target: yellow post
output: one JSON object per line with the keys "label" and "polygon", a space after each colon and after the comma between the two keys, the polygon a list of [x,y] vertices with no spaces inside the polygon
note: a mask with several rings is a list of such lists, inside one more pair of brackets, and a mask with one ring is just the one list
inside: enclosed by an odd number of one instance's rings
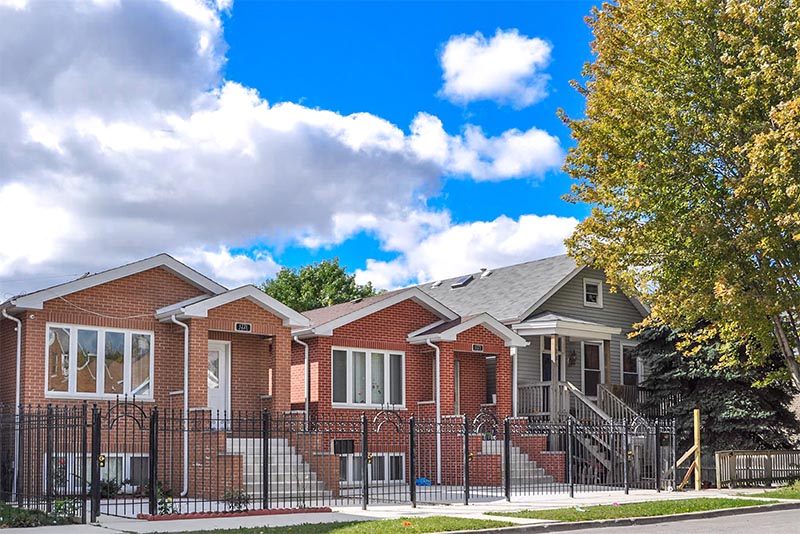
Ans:
{"label": "yellow post", "polygon": [[701,455],[700,438],[700,413],[699,409],[694,409],[693,416],[694,414],[694,440],[695,450],[694,457],[695,455],[694,464],[695,486],[695,490],[700,491],[702,488]]}

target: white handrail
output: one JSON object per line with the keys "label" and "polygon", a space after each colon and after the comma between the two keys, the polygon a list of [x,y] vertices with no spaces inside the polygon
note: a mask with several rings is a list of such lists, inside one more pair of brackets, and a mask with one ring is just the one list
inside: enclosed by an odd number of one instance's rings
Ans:
{"label": "white handrail", "polygon": [[614,419],[601,409],[593,402],[589,399],[574,385],[568,381],[566,382],[561,382],[560,385],[586,407],[587,407],[606,422],[612,422]]}

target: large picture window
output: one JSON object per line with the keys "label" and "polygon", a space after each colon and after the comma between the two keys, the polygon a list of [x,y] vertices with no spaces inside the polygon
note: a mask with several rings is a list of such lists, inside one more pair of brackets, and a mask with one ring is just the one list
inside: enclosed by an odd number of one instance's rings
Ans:
{"label": "large picture window", "polygon": [[92,397],[122,395],[126,394],[147,399],[152,398],[153,354],[153,334],[149,332],[97,328],[71,325],[57,325],[51,324],[47,326],[46,357],[46,393],[53,397]]}
{"label": "large picture window", "polygon": [[362,407],[368,406],[381,407],[389,405],[403,407],[405,403],[404,386],[404,354],[379,350],[336,348],[332,349],[332,404]]}

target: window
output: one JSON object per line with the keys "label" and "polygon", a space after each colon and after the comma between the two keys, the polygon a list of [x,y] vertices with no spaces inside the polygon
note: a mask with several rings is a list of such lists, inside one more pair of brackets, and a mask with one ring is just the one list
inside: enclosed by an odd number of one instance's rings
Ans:
{"label": "window", "polygon": [[600,280],[588,279],[583,279],[584,295],[584,306],[600,308],[603,308],[602,289],[602,283]]}
{"label": "window", "polygon": [[634,345],[626,345],[621,345],[622,365],[622,383],[625,385],[638,385],[641,377],[641,364],[639,359],[633,355]]}
{"label": "window", "polygon": [[[372,455],[367,474],[371,485],[377,483],[382,483],[405,482],[405,455],[401,453],[379,453]],[[343,455],[339,456],[340,478],[340,486],[360,485],[363,478],[363,459],[360,453]]]}
{"label": "window", "polygon": [[46,384],[47,396],[69,396],[90,397],[129,394],[141,398],[152,398],[153,354],[153,333],[115,330],[69,325],[47,325]]}
{"label": "window", "polygon": [[404,354],[375,350],[335,348],[332,352],[332,403],[357,407],[374,406],[404,406]]}

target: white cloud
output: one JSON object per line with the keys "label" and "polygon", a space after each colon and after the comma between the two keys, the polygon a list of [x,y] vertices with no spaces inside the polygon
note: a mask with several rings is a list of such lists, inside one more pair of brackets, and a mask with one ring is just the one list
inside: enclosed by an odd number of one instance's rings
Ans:
{"label": "white cloud", "polygon": [[257,284],[274,275],[280,270],[280,266],[276,263],[270,253],[266,251],[256,251],[248,255],[242,254],[233,254],[226,246],[220,246],[216,251],[203,249],[193,249],[177,254],[177,259],[191,265],[220,283],[230,288],[236,287],[250,283]]}
{"label": "white cloud", "polygon": [[138,1],[99,0],[0,2],[0,168],[0,211],[6,220],[28,221],[0,234],[0,294],[40,287],[39,281],[20,285],[10,280],[36,279],[103,269],[164,251],[183,257],[198,269],[231,285],[261,280],[278,269],[270,254],[251,256],[232,252],[255,242],[277,245],[298,241],[312,248],[340,243],[361,231],[373,232],[388,250],[410,250],[415,243],[450,226],[446,213],[429,212],[424,199],[440,191],[443,176],[454,175],[483,180],[538,176],[560,164],[561,150],[558,140],[535,128],[487,137],[474,125],[450,136],[436,117],[419,113],[407,132],[401,127],[370,113],[342,114],[286,102],[268,103],[255,90],[221,78],[225,50],[219,9],[230,9],[229,1],[182,0]]}
{"label": "white cloud", "polygon": [[444,84],[439,94],[451,101],[462,104],[480,100],[492,100],[502,104],[510,104],[517,108],[527,107],[543,99],[547,94],[548,75],[541,71],[550,63],[552,46],[540,38],[529,38],[521,34],[515,29],[505,31],[498,29],[495,35],[488,40],[480,31],[470,35],[452,36],[445,45],[440,56]]}
{"label": "white cloud", "polygon": [[483,267],[492,268],[564,253],[564,239],[570,235],[578,221],[570,217],[524,215],[516,220],[503,216],[490,221],[481,221],[445,226],[431,232],[421,240],[391,249],[400,252],[399,258],[389,261],[368,260],[366,269],[356,271],[357,282],[364,283],[368,281],[381,288],[391,288],[413,283],[446,278],[477,271]]}

